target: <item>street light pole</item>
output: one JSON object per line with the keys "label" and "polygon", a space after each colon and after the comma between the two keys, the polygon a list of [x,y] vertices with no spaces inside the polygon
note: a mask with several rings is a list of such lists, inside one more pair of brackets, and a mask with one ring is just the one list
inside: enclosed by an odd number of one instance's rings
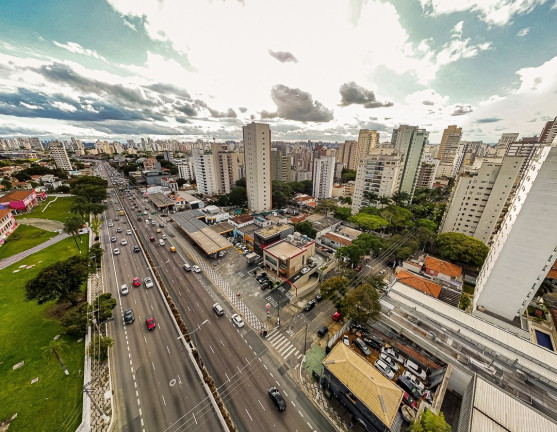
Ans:
{"label": "street light pole", "polygon": [[304,345],[304,350],[303,354],[305,355],[306,351],[307,337],[307,333],[308,325],[306,321],[305,324],[305,328]]}

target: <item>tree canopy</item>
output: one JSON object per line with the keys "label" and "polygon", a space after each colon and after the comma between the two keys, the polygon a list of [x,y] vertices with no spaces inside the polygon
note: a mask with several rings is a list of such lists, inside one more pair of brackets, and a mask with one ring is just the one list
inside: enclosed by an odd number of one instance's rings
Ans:
{"label": "tree canopy", "polygon": [[437,236],[436,243],[438,252],[441,258],[445,258],[455,262],[459,262],[471,265],[476,267],[480,267],[486,259],[489,249],[486,245],[476,238],[461,233],[451,232],[442,233]]}
{"label": "tree canopy", "polygon": [[349,280],[343,276],[338,275],[330,278],[324,281],[320,286],[320,292],[324,298],[329,299],[334,302],[338,302],[342,296],[344,296],[348,287]]}
{"label": "tree canopy", "polygon": [[294,229],[304,235],[313,239],[315,239],[317,234],[316,230],[311,222],[306,220],[306,221],[301,222],[296,224],[294,224]]}
{"label": "tree canopy", "polygon": [[314,210],[318,213],[327,215],[331,212],[334,212],[338,207],[338,205],[334,200],[330,199],[322,199],[324,200],[320,200]]}
{"label": "tree canopy", "polygon": [[377,231],[388,226],[389,222],[385,219],[383,217],[360,212],[357,214],[350,217],[349,221],[356,224],[361,228],[368,231],[372,230]]}
{"label": "tree canopy", "polygon": [[379,318],[381,307],[379,300],[379,295],[376,289],[370,284],[365,283],[359,285],[347,294],[343,302],[343,312],[345,316],[352,318],[364,324],[370,320],[376,321]]}
{"label": "tree canopy", "polygon": [[351,209],[348,207],[337,207],[335,210],[334,217],[341,220],[346,221],[348,220],[351,215]]}
{"label": "tree canopy", "polygon": [[451,427],[445,420],[444,415],[441,411],[439,414],[435,414],[432,410],[426,409],[422,414],[420,418],[415,420],[412,424],[409,429],[410,432],[451,432]]}

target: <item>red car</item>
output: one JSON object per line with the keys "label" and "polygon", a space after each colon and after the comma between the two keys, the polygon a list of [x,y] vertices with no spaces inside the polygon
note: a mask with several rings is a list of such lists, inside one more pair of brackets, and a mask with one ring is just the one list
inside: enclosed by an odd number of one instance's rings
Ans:
{"label": "red car", "polygon": [[361,265],[357,265],[355,268],[356,273],[357,272],[361,271],[362,268]]}
{"label": "red car", "polygon": [[156,323],[153,317],[153,316],[148,315],[147,317],[146,315],[146,323],[148,330],[152,330],[156,328]]}
{"label": "red car", "polygon": [[417,401],[411,396],[406,392],[404,392],[402,402],[407,405],[413,408],[417,409]]}
{"label": "red car", "polygon": [[138,277],[134,277],[133,280],[133,284],[136,288],[137,287],[141,285],[141,281]]}
{"label": "red car", "polygon": [[339,321],[340,320],[342,315],[341,314],[338,310],[337,312],[336,312],[332,315],[332,319],[335,321]]}

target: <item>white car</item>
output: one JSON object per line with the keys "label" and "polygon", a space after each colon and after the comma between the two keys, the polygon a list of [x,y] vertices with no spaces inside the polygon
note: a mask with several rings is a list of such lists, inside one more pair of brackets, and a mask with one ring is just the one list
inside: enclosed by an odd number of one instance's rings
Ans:
{"label": "white car", "polygon": [[414,375],[409,371],[403,371],[402,376],[406,378],[423,394],[425,391],[425,385]]}
{"label": "white car", "polygon": [[399,370],[399,366],[391,357],[386,354],[382,352],[380,355],[380,360],[381,360],[387,364],[394,372],[397,372]]}
{"label": "white car", "polygon": [[118,255],[120,254],[120,250],[117,248],[115,248],[113,252],[114,255]]}
{"label": "white car", "polygon": [[241,316],[237,314],[233,314],[231,318],[233,323],[239,328],[243,327],[245,324]]}
{"label": "white car", "polygon": [[150,277],[146,277],[144,280],[145,287],[148,288],[152,288],[154,285],[151,278]]}
{"label": "white car", "polygon": [[129,289],[127,285],[128,284],[124,284],[122,285],[121,286],[121,294],[123,295],[127,295],[129,293]]}
{"label": "white car", "polygon": [[121,241],[121,245],[123,246],[128,244],[126,239],[122,239]]}
{"label": "white car", "polygon": [[301,274],[303,275],[309,272],[310,270],[310,268],[308,267],[304,267],[303,269],[302,267]]}
{"label": "white car", "polygon": [[126,233],[128,235],[132,235],[132,231],[131,230],[127,230]]}
{"label": "white car", "polygon": [[405,360],[405,358],[401,355],[399,351],[394,348],[390,346],[383,346],[381,349],[381,353],[383,353],[389,356],[399,363],[403,364]]}
{"label": "white car", "polygon": [[167,237],[164,233],[161,237],[161,239],[166,240],[167,238]]}
{"label": "white car", "polygon": [[201,272],[201,270],[199,266],[195,265],[193,265],[192,268],[194,272],[199,273]]}
{"label": "white car", "polygon": [[392,380],[394,378],[395,374],[391,368],[383,361],[379,358],[374,364],[374,365],[383,375]]}
{"label": "white car", "polygon": [[344,335],[343,338],[343,342],[346,346],[350,346],[350,340],[348,335]]}
{"label": "white car", "polygon": [[116,242],[117,241],[116,237],[112,236],[114,237],[111,237],[111,242]]}
{"label": "white car", "polygon": [[423,369],[413,361],[409,359],[406,359],[404,363],[404,367],[412,373],[421,379],[426,379],[426,373],[424,369]]}
{"label": "white car", "polygon": [[113,223],[111,222],[109,222],[108,225],[109,227],[113,227]]}

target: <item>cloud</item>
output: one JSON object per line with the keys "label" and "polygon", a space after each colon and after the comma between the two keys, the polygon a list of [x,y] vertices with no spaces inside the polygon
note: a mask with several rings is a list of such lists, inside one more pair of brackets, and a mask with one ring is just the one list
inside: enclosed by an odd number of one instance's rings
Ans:
{"label": "cloud", "polygon": [[85,48],[79,44],[74,42],[68,42],[64,44],[53,40],[54,45],[64,49],[73,53],[89,56],[107,62],[106,58],[101,55],[95,50]]}
{"label": "cloud", "polygon": [[340,87],[339,91],[341,95],[341,101],[340,106],[348,106],[354,104],[362,105],[366,108],[388,107],[393,106],[392,102],[378,102],[373,91],[364,88],[354,82],[348,82],[350,83],[345,83]]}
{"label": "cloud", "polygon": [[481,123],[479,124],[486,123],[493,123],[501,121],[502,119],[494,117],[489,117],[487,118],[482,118],[477,120],[476,123]]}
{"label": "cloud", "polygon": [[237,113],[231,108],[224,112],[220,112],[210,107],[203,101],[199,100],[195,100],[195,103],[199,106],[204,108],[208,110],[211,116],[211,117],[218,118],[237,118]]}
{"label": "cloud", "polygon": [[456,106],[455,104],[453,111],[450,115],[453,116],[458,116],[467,114],[472,112],[473,110],[471,106],[472,105],[457,104]]}
{"label": "cloud", "polygon": [[275,118],[279,117],[278,112],[271,112],[264,110],[262,110],[260,114],[261,118],[264,119],[268,119]]}
{"label": "cloud", "polygon": [[538,6],[545,4],[549,0],[521,0],[517,1],[509,0],[468,0],[464,1],[444,0],[419,0],[425,15],[435,16],[453,14],[453,13],[467,11],[477,13],[480,19],[491,25],[501,26],[509,23],[515,15],[525,15],[532,11]]}
{"label": "cloud", "polygon": [[180,101],[176,101],[173,106],[176,110],[190,117],[198,116],[197,115],[197,111],[194,105],[189,103],[185,103]]}
{"label": "cloud", "polygon": [[247,110],[247,108],[245,107],[239,107],[238,109],[241,113],[245,113]]}
{"label": "cloud", "polygon": [[523,37],[527,35],[530,31],[531,30],[529,26],[518,31],[516,35],[519,37]]}
{"label": "cloud", "polygon": [[482,51],[485,51],[491,49],[491,42],[485,42],[477,44],[471,44],[471,38],[462,39],[463,29],[463,21],[461,21],[456,24],[451,32],[451,40],[443,45],[442,49],[435,55],[436,65],[440,66],[455,62],[461,59],[474,57]]}
{"label": "cloud", "polygon": [[291,120],[314,122],[327,122],[333,120],[333,112],[317,101],[314,101],[312,96],[308,93],[296,88],[297,89],[290,88],[281,84],[273,86],[271,93],[271,97],[277,106],[277,110],[279,117]]}
{"label": "cloud", "polygon": [[431,106],[435,104],[434,103],[433,101],[424,100],[423,102],[422,100],[422,104],[427,106]]}
{"label": "cloud", "polygon": [[276,51],[268,50],[269,54],[276,59],[282,63],[288,62],[292,62],[297,63],[298,61],[296,57],[291,53],[286,51]]}

